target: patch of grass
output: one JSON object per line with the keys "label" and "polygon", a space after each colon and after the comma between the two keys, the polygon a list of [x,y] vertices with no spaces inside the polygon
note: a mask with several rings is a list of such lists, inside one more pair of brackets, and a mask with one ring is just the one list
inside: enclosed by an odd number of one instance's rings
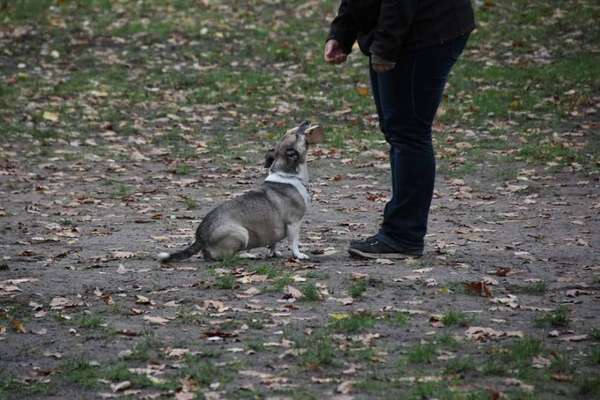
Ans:
{"label": "patch of grass", "polygon": [[276,277],[280,274],[280,271],[275,267],[271,265],[267,264],[263,264],[253,268],[252,269],[253,272],[258,275],[266,275],[268,279],[272,279]]}
{"label": "patch of grass", "polygon": [[86,360],[80,358],[76,359],[66,360],[61,364],[59,368],[61,372],[61,378],[65,380],[90,389],[96,388],[99,384],[98,380],[100,377],[100,367],[92,365]]}
{"label": "patch of grass", "polygon": [[330,276],[329,273],[322,271],[310,271],[306,273],[306,277],[311,279],[324,280],[329,279]]}
{"label": "patch of grass", "polygon": [[193,198],[189,197],[183,197],[183,200],[187,210],[193,210],[197,208],[197,203]]}
{"label": "patch of grass", "polygon": [[103,380],[104,379],[113,382],[120,382],[127,381],[131,382],[133,388],[154,388],[168,390],[175,390],[179,384],[175,381],[171,381],[166,379],[154,380],[149,379],[147,376],[131,372],[128,365],[122,362],[115,364],[102,369],[99,372]]}
{"label": "patch of grass", "polygon": [[236,254],[226,257],[220,261],[217,265],[212,265],[208,267],[213,269],[217,267],[225,269],[232,269],[238,266],[242,263],[242,259]]}
{"label": "patch of grass", "polygon": [[215,280],[215,287],[219,289],[227,290],[232,289],[235,287],[236,283],[235,278],[233,275],[229,274],[219,275]]}
{"label": "patch of grass", "polygon": [[529,143],[522,146],[519,151],[519,155],[532,163],[543,163],[552,161],[557,162],[561,165],[566,165],[572,162],[585,162],[582,153],[570,147],[565,147],[561,144],[549,143],[541,143],[533,141],[533,143]]}
{"label": "patch of grass", "polygon": [[[302,400],[317,400],[322,399],[322,395],[316,395],[306,389],[301,389],[298,388],[294,389],[279,389],[273,390],[273,394],[277,396],[272,398],[276,399]],[[258,399],[263,398],[258,394],[251,393],[252,397],[244,397],[250,399]]]}
{"label": "patch of grass", "polygon": [[547,326],[558,327],[565,327],[569,325],[569,309],[565,306],[559,306],[556,310],[544,313],[540,317],[536,318],[535,322],[536,326],[541,327]]}
{"label": "patch of grass", "polygon": [[302,292],[303,296],[300,300],[305,301],[320,301],[322,300],[321,295],[318,288],[317,287],[313,282],[308,282],[300,286],[300,291]]}
{"label": "patch of grass", "polygon": [[[578,390],[578,394],[582,396],[596,396],[600,396],[600,377],[596,376],[581,376],[577,382]],[[593,397],[586,397],[591,398]]]}
{"label": "patch of grass", "polygon": [[438,344],[445,349],[454,350],[458,349],[460,347],[460,343],[456,338],[455,336],[449,333],[446,333],[436,337],[436,343]]}
{"label": "patch of grass", "polygon": [[444,374],[449,375],[462,375],[476,370],[475,362],[469,357],[460,357],[462,358],[449,359],[444,369]]}
{"label": "patch of grass", "polygon": [[54,383],[36,382],[23,382],[2,372],[0,375],[0,398],[5,399],[29,398],[37,395],[45,396],[56,393],[56,387]]}
{"label": "patch of grass", "polygon": [[341,318],[337,318],[331,319],[327,327],[334,332],[338,333],[355,334],[374,327],[377,319],[371,314],[366,312],[359,312],[346,315]]}
{"label": "patch of grass", "polygon": [[263,288],[263,292],[268,293],[281,293],[286,287],[294,282],[292,274],[288,273],[284,273],[283,275],[276,279],[274,281],[270,286]]}
{"label": "patch of grass", "polygon": [[131,354],[127,355],[123,360],[146,362],[152,360],[157,360],[162,357],[161,348],[163,347],[163,343],[158,339],[152,335],[148,335],[144,337],[144,338],[137,342],[131,350],[132,350]]}
{"label": "patch of grass", "polygon": [[176,319],[184,324],[189,325],[193,324],[194,325],[202,325],[206,322],[202,316],[202,313],[197,310],[190,308],[182,307],[177,311],[176,315]]}
{"label": "patch of grass", "polygon": [[377,352],[375,348],[371,347],[362,347],[360,348],[351,348],[347,353],[350,359],[356,361],[370,362],[374,360],[377,356]]}
{"label": "patch of grass", "polygon": [[310,335],[306,335],[298,342],[295,343],[299,348],[304,349],[301,358],[304,364],[312,368],[317,367],[329,366],[334,364],[336,359],[338,356],[338,352],[331,336],[327,330],[321,329],[315,331]]}
{"label": "patch of grass", "polygon": [[367,283],[365,279],[360,279],[353,282],[348,291],[349,295],[354,298],[358,298],[363,296],[367,288]]}
{"label": "patch of grass", "polygon": [[404,312],[398,311],[400,312],[393,312],[385,314],[383,320],[388,323],[395,326],[405,326],[407,325],[409,320],[410,320],[410,314]]}
{"label": "patch of grass", "polygon": [[16,0],[10,1],[2,0],[0,3],[0,10],[2,10],[4,15],[11,19],[19,21],[30,20],[34,20],[42,17],[53,3],[53,0]]}
{"label": "patch of grass", "polygon": [[550,371],[557,373],[569,373],[573,372],[574,368],[570,360],[566,355],[558,353],[559,354],[555,354],[551,361],[551,363],[549,367]]}
{"label": "patch of grass", "polygon": [[365,392],[371,394],[377,394],[379,399],[379,396],[385,394],[385,398],[389,398],[390,399],[395,398],[391,391],[399,386],[396,382],[392,381],[387,377],[375,375],[371,375],[355,383],[353,387],[356,391]]}
{"label": "patch of grass", "polygon": [[183,164],[178,164],[175,170],[175,174],[180,175],[188,175],[191,170],[191,169],[190,165],[181,163]]}
{"label": "patch of grass", "polygon": [[246,348],[248,349],[258,353],[259,352],[261,352],[265,350],[265,348],[263,340],[259,339],[254,339],[245,341]]}
{"label": "patch of grass", "polygon": [[590,337],[593,341],[600,342],[600,329],[598,328],[593,328],[590,333]]}
{"label": "patch of grass", "polygon": [[114,198],[122,198],[128,196],[131,192],[131,187],[125,184],[120,183],[116,185],[111,195]]}
{"label": "patch of grass", "polygon": [[589,361],[590,359],[591,364],[600,366],[600,345],[596,345],[591,348],[589,356]]}
{"label": "patch of grass", "polygon": [[95,315],[84,314],[77,317],[74,321],[80,328],[87,329],[97,329],[102,327],[105,323],[102,317]]}
{"label": "patch of grass", "polygon": [[438,348],[435,343],[428,342],[426,343],[420,343],[413,346],[408,352],[406,356],[407,361],[412,364],[418,364],[431,363],[436,357],[437,352]]}
{"label": "patch of grass", "polygon": [[214,361],[205,357],[186,354],[184,361],[185,365],[180,372],[180,376],[188,376],[195,380],[200,385],[204,387],[216,382],[223,384],[230,382],[233,379],[236,368],[234,364],[225,365],[221,364],[217,365]]}
{"label": "patch of grass", "polygon": [[490,395],[487,392],[479,390],[464,392],[452,388],[446,382],[419,382],[413,386],[405,398],[409,400],[436,399],[441,400],[488,400]]}
{"label": "patch of grass", "polygon": [[442,323],[446,326],[450,327],[451,326],[459,326],[464,327],[468,326],[472,319],[472,318],[463,312],[454,310],[450,310],[444,314],[441,319]]}
{"label": "patch of grass", "polygon": [[525,285],[510,285],[507,289],[513,293],[516,293],[534,295],[543,295],[547,289],[545,281],[539,281],[535,282]]}
{"label": "patch of grass", "polygon": [[541,340],[535,338],[529,337],[525,337],[519,339],[515,341],[508,347],[510,356],[509,359],[516,361],[522,361],[524,360],[529,361],[532,357],[537,355],[541,353],[543,349],[543,344]]}

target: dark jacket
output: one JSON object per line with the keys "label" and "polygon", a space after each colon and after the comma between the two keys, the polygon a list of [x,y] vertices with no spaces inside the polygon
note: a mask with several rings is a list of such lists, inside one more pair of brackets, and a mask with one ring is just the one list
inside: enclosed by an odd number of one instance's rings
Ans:
{"label": "dark jacket", "polygon": [[336,18],[332,21],[328,38],[338,40],[346,53],[350,53],[354,42],[358,41],[361,51],[368,56],[372,53],[386,60],[396,61],[402,51],[436,45],[471,32],[475,27],[474,15],[470,0],[342,0]]}

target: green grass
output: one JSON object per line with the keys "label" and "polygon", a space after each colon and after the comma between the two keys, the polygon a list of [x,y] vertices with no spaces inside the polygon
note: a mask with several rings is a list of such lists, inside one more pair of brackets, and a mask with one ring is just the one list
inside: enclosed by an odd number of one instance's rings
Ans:
{"label": "green grass", "polygon": [[268,279],[273,279],[277,277],[277,276],[281,274],[281,271],[277,268],[271,265],[267,264],[262,264],[264,265],[259,265],[251,268],[251,271],[255,273],[257,275],[263,275],[267,276]]}
{"label": "green grass", "polygon": [[283,292],[286,287],[294,282],[292,274],[288,273],[282,273],[284,274],[275,279],[271,285],[263,288],[262,291],[266,293],[279,293]]}
{"label": "green grass", "polygon": [[559,306],[556,310],[548,312],[543,313],[542,315],[535,319],[536,326],[541,327],[547,326],[558,327],[564,327],[568,326],[570,322],[569,315],[569,309],[565,306]]}
{"label": "green grass", "polygon": [[334,332],[339,333],[354,334],[373,328],[376,322],[376,318],[372,314],[365,312],[358,312],[349,314],[339,319],[332,318],[327,327]]}
{"label": "green grass", "polygon": [[47,383],[45,382],[40,382],[32,381],[26,382],[11,376],[4,372],[0,372],[0,398],[12,399],[33,397],[38,396],[47,396],[56,392],[56,385],[52,382]]}
{"label": "green grass", "polygon": [[60,375],[62,379],[76,384],[89,389],[94,389],[99,386],[100,372],[100,367],[93,365],[91,365],[88,360],[80,359],[65,360],[60,366]]}
{"label": "green grass", "polygon": [[441,321],[444,325],[449,327],[452,326],[459,326],[463,327],[468,326],[472,319],[472,318],[463,312],[454,310],[449,310],[442,316]]}
{"label": "green grass", "polygon": [[587,398],[595,398],[591,396],[600,396],[600,378],[596,376],[582,376],[577,380],[578,390],[578,394]]}
{"label": "green grass", "polygon": [[303,364],[309,367],[317,367],[330,366],[335,364],[338,353],[332,338],[328,331],[324,330],[315,330],[310,336],[306,335],[303,339],[296,343],[296,346],[304,350],[301,356]]}
{"label": "green grass", "polygon": [[188,376],[194,379],[202,387],[208,386],[213,383],[219,383],[223,384],[229,382],[233,379],[234,375],[238,368],[235,364],[219,365],[213,360],[209,358],[187,354],[184,360],[185,364],[180,373],[181,376]]}
{"label": "green grass", "polygon": [[410,319],[410,315],[408,313],[404,312],[389,312],[391,313],[386,313],[383,318],[383,320],[393,326],[395,326],[402,327],[407,325]]}
{"label": "green grass", "polygon": [[131,350],[131,354],[124,357],[124,360],[129,361],[135,361],[146,362],[152,360],[160,359],[162,356],[161,352],[161,348],[164,346],[161,340],[155,337],[151,334],[150,334],[143,337],[135,344]]}
{"label": "green grass", "polygon": [[596,345],[592,347],[589,355],[589,359],[591,364],[600,366],[600,345]]}
{"label": "green grass", "polygon": [[197,203],[193,198],[189,197],[184,197],[183,199],[185,206],[187,210],[193,210],[197,208]]}
{"label": "green grass", "polygon": [[472,372],[476,370],[476,363],[472,358],[468,357],[459,357],[461,358],[450,359],[445,366],[444,370],[444,374],[449,375],[463,375],[467,373]]}
{"label": "green grass", "polygon": [[322,300],[321,294],[320,294],[319,290],[315,284],[311,282],[303,283],[299,288],[303,295],[303,297],[299,300],[313,302]]}
{"label": "green grass", "polygon": [[225,275],[218,276],[215,280],[215,287],[219,289],[225,290],[229,290],[234,288],[236,284],[236,281],[234,276],[229,274],[225,274]]}
{"label": "green grass", "polygon": [[406,355],[406,359],[409,363],[414,364],[418,364],[431,363],[436,357],[438,348],[435,343],[427,342],[428,343],[416,344],[410,348]]}
{"label": "green grass", "polygon": [[353,282],[348,290],[349,295],[354,298],[359,298],[363,296],[367,289],[367,283],[365,279],[354,280]]}
{"label": "green grass", "polygon": [[534,282],[526,285],[510,285],[508,288],[509,291],[515,294],[522,293],[520,294],[537,295],[544,295],[547,289],[546,284],[543,280],[538,282]]}

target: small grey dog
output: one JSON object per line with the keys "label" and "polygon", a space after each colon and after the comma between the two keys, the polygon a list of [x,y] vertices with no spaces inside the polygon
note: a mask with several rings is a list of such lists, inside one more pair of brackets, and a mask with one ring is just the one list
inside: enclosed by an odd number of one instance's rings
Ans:
{"label": "small grey dog", "polygon": [[276,255],[275,250],[276,244],[287,237],[294,257],[298,259],[310,258],[299,250],[299,237],[301,221],[309,208],[311,199],[307,187],[308,181],[307,156],[308,144],[316,142],[311,140],[311,133],[313,129],[307,121],[287,131],[275,147],[267,152],[265,159],[265,167],[269,169],[269,175],[258,189],[251,190],[216,207],[205,216],[196,232],[195,242],[185,249],[174,253],[160,253],[157,258],[163,262],[176,261],[186,259],[201,251],[206,260],[223,260],[241,251],[261,247],[268,247],[272,255]]}

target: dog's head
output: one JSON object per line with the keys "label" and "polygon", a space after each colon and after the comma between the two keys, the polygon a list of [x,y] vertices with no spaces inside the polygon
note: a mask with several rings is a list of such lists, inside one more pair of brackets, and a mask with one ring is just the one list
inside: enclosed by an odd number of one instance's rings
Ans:
{"label": "dog's head", "polygon": [[306,159],[309,141],[307,137],[307,130],[310,126],[310,122],[304,121],[298,126],[287,131],[274,148],[269,150],[265,157],[265,167],[270,169],[273,172],[282,172],[292,174],[300,174],[300,167],[306,164]]}

